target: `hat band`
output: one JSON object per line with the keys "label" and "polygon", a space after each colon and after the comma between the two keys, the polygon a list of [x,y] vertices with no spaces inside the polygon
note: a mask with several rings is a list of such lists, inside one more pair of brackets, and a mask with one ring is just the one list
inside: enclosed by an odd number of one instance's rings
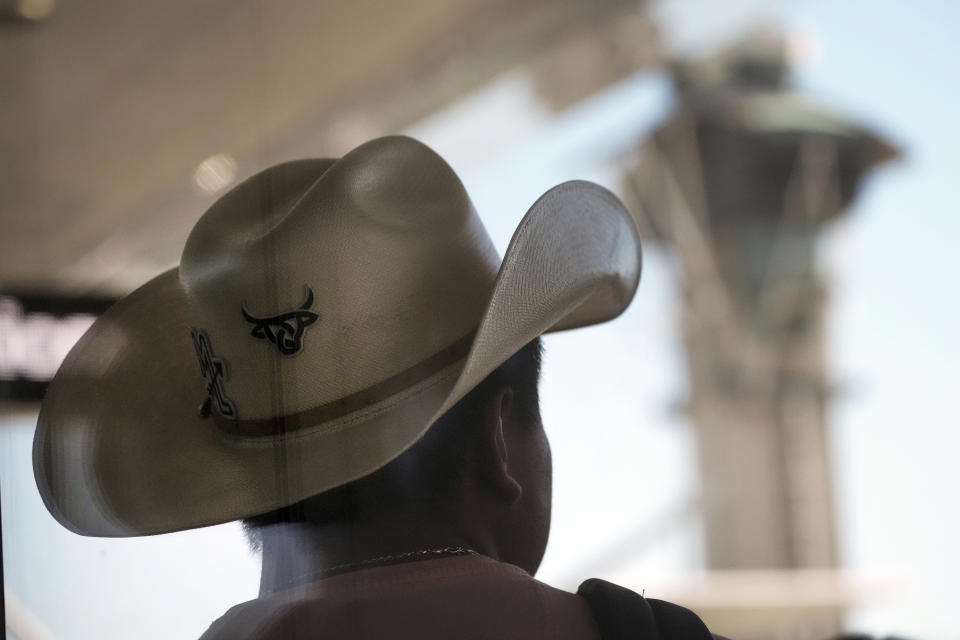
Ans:
{"label": "hat band", "polygon": [[372,386],[338,399],[301,412],[273,418],[250,420],[234,420],[223,416],[215,410],[210,415],[219,428],[231,435],[253,437],[274,437],[292,433],[343,417],[381,402],[455,363],[468,355],[472,346],[476,331],[474,330],[447,347],[424,360]]}

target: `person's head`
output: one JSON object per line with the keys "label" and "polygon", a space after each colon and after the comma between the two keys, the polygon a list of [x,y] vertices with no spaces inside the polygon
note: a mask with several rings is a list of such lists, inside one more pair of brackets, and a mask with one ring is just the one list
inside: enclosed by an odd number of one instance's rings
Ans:
{"label": "person's head", "polygon": [[[596,325],[624,312],[639,285],[642,255],[635,221],[616,196],[598,185],[577,180],[555,186],[529,206],[501,257],[456,173],[434,150],[407,136],[388,136],[365,143],[339,158],[302,159],[266,168],[221,196],[200,218],[188,237],[179,265],[132,292],[96,321],[72,350],[49,387],[37,423],[33,454],[36,485],[50,513],[72,532],[95,536],[151,535],[220,524],[302,503],[297,509],[359,524],[350,530],[372,532],[369,544],[358,542],[366,533],[349,536],[340,545],[330,536],[310,536],[312,527],[285,526],[286,535],[343,557],[371,552],[383,527],[361,526],[379,516],[414,525],[439,512],[466,520],[511,549],[495,555],[533,566],[545,536],[549,458],[540,426],[522,409],[530,399],[502,368],[485,382],[488,373],[544,333]],[[279,536],[264,535],[265,561],[279,548]],[[393,536],[396,546],[425,543],[428,536]],[[456,530],[433,527],[435,540],[457,539]],[[459,407],[430,429],[432,421],[459,403]]]}
{"label": "person's head", "polygon": [[551,484],[551,457],[540,416],[538,388],[542,349],[540,338],[536,338],[503,363],[445,414],[431,428],[419,442],[383,468],[367,476],[286,507],[241,521],[254,549],[261,545],[264,529],[289,522],[323,526],[370,525],[396,517],[447,520],[491,538],[500,558],[534,573],[545,550],[550,520]]}

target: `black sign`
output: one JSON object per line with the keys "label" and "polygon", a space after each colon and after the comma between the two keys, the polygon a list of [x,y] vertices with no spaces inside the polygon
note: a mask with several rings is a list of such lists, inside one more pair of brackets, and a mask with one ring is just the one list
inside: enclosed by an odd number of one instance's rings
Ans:
{"label": "black sign", "polygon": [[0,293],[0,400],[38,401],[42,398],[47,385],[72,347],[97,317],[116,300],[90,297],[71,298]]}

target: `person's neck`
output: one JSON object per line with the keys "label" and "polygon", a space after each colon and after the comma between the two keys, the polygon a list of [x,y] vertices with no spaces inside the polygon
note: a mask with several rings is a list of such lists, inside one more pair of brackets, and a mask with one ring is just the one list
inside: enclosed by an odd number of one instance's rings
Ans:
{"label": "person's neck", "polygon": [[448,548],[459,548],[497,559],[498,553],[491,537],[449,519],[440,521],[420,518],[395,517],[366,522],[335,523],[322,525],[299,523],[283,523],[267,527],[263,532],[262,561],[260,592],[261,597],[283,589],[307,583],[329,575],[334,567],[344,571],[374,565],[377,558],[387,565],[394,557],[398,562],[409,558],[415,552]]}

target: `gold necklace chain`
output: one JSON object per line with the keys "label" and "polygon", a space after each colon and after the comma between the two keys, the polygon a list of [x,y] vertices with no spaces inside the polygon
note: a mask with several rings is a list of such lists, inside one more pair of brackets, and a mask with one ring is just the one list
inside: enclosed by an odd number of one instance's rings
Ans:
{"label": "gold necklace chain", "polygon": [[445,556],[472,555],[481,555],[470,547],[458,546],[443,547],[424,549],[396,554],[385,555],[354,562],[346,563],[323,568],[300,575],[287,583],[287,588],[301,583],[307,579],[328,577],[334,574],[375,565]]}

